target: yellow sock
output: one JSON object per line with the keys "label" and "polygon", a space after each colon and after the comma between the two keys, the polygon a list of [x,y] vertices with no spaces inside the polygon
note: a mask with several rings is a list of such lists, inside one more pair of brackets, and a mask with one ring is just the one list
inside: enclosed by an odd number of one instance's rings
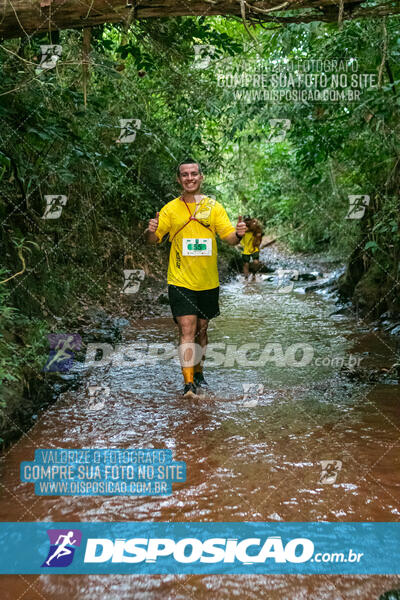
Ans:
{"label": "yellow sock", "polygon": [[191,367],[182,367],[182,371],[184,379],[185,384],[190,382],[193,383],[194,372],[194,368],[193,366]]}

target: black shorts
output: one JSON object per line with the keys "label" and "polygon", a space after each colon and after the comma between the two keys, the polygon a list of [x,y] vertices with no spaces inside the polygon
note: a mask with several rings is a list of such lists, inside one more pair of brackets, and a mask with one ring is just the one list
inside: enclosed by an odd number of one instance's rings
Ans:
{"label": "black shorts", "polygon": [[168,295],[172,313],[175,323],[177,317],[188,315],[196,315],[200,318],[209,320],[219,315],[219,287],[202,291],[196,291],[178,286],[168,285]]}
{"label": "black shorts", "polygon": [[247,262],[249,263],[251,258],[254,260],[259,260],[259,251],[258,251],[251,254],[242,254],[243,262],[247,263]]}

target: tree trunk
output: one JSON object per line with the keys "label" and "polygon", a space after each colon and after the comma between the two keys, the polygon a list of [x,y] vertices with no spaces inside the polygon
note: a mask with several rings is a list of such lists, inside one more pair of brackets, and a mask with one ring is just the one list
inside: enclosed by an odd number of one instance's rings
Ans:
{"label": "tree trunk", "polygon": [[[244,9],[246,19],[256,21],[293,22],[329,21],[334,22],[338,20],[340,3],[336,0],[272,0],[179,0],[25,0],[0,0],[1,12],[0,36],[4,38],[18,37],[46,31],[56,31],[62,29],[89,27],[107,22],[113,23],[129,21],[134,11],[135,18],[170,17],[187,15],[192,16],[230,15],[241,16],[241,5]],[[360,8],[361,0],[343,0],[343,20],[367,16],[382,16],[400,13],[400,7],[393,2],[368,8]],[[284,16],[287,10],[298,10],[298,15]],[[314,9],[313,13],[308,12],[304,13],[304,9]]]}

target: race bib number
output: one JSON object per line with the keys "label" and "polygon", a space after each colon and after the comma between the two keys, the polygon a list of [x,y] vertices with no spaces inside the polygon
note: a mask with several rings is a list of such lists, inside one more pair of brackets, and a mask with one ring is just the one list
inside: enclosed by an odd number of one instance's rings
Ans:
{"label": "race bib number", "polygon": [[203,238],[205,239],[197,238],[183,238],[182,256],[212,256],[212,238]]}

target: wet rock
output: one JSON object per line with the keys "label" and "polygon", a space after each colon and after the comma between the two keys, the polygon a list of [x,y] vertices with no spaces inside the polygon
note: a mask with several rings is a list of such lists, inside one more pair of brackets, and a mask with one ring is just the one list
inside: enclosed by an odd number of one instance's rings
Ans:
{"label": "wet rock", "polygon": [[335,285],[336,285],[337,281],[337,276],[333,276],[323,281],[308,285],[305,289],[306,292],[322,289],[326,289]]}
{"label": "wet rock", "polygon": [[54,377],[55,376],[60,380],[66,382],[71,382],[75,380],[77,376],[71,373],[54,373]]}
{"label": "wet rock", "polygon": [[69,389],[76,389],[80,386],[81,382],[81,376],[76,373],[47,372],[45,378],[47,382],[51,385],[53,392],[53,397],[65,392]]}
{"label": "wet rock", "polygon": [[396,336],[400,336],[400,324],[397,324],[394,328],[390,330],[390,334]]}
{"label": "wet rock", "polygon": [[384,321],[390,319],[392,315],[391,314],[389,311],[387,311],[380,315],[379,319],[380,321]]}
{"label": "wet rock", "polygon": [[116,328],[122,329],[130,325],[130,324],[129,320],[123,317],[118,317],[113,319],[114,324]]}
{"label": "wet rock", "polygon": [[83,332],[82,333],[82,339],[85,344],[98,342],[99,343],[108,343],[115,344],[121,340],[121,328],[116,327],[109,329],[95,329]]}
{"label": "wet rock", "polygon": [[340,315],[349,316],[349,317],[354,315],[354,309],[351,303],[347,303],[339,308],[339,309],[329,314],[331,315],[328,316],[333,316]]}
{"label": "wet rock", "polygon": [[116,317],[107,313],[106,311],[100,308],[93,308],[89,308],[85,313],[84,316],[88,328],[94,325],[93,329],[103,330],[110,329],[120,329],[125,327],[129,325],[129,321],[123,317]]}
{"label": "wet rock", "polygon": [[100,326],[105,324],[109,320],[109,316],[106,311],[100,308],[92,307],[87,309],[84,315],[85,319],[88,321]]}
{"label": "wet rock", "polygon": [[56,399],[63,391],[63,385],[59,383],[54,383],[53,388],[53,399],[56,400]]}
{"label": "wet rock", "polygon": [[316,272],[311,272],[309,273],[300,273],[298,277],[298,280],[301,281],[314,281],[318,279],[320,277],[322,277],[322,273]]}
{"label": "wet rock", "polygon": [[382,320],[380,324],[380,328],[386,329],[386,330],[390,329],[393,325],[393,323],[389,320]]}
{"label": "wet rock", "polygon": [[[130,324],[128,319],[121,317],[113,317],[101,309],[93,308],[85,312],[85,317],[90,319],[90,323],[80,331],[82,339],[85,344],[97,342],[100,343],[108,343],[115,344],[122,340],[122,330]],[[96,327],[92,327],[91,325],[96,325]]]}

